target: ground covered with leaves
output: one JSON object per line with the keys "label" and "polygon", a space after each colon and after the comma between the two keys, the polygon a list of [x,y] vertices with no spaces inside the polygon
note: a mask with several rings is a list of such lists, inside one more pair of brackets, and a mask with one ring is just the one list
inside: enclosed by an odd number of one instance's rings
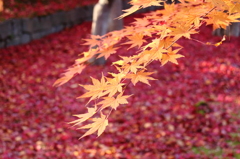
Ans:
{"label": "ground covered with leaves", "polygon": [[0,13],[0,21],[3,21],[8,19],[17,18],[24,18],[28,17],[30,18],[38,16],[45,16],[54,13],[58,11],[67,11],[73,9],[77,7],[81,7],[89,5],[92,5],[98,2],[97,0],[90,0],[86,1],[80,0],[70,0],[66,1],[62,0],[20,0],[22,1],[16,0],[3,0],[4,5],[4,9]]}
{"label": "ground covered with leaves", "polygon": [[[151,86],[139,83],[134,87],[131,83],[127,89],[127,94],[135,94],[129,98],[129,104],[120,107],[110,115],[110,123],[105,132],[98,138],[94,135],[78,140],[85,130],[78,130],[67,123],[75,119],[72,115],[86,112],[85,99],[75,99],[85,92],[78,84],[84,84],[91,83],[90,76],[97,78],[101,77],[101,72],[107,73],[115,69],[110,63],[120,59],[117,55],[125,55],[134,54],[136,49],[127,50],[123,46],[117,54],[112,56],[105,66],[90,66],[68,83],[60,87],[52,87],[53,83],[58,79],[65,69],[73,64],[79,53],[87,50],[88,46],[82,46],[83,39],[89,37],[91,23],[87,22],[72,28],[49,36],[22,46],[15,46],[0,50],[0,130],[0,158],[7,159],[23,158],[30,159],[34,158],[85,159],[161,159],[187,159],[240,158],[240,137],[239,133],[240,119],[239,113],[240,107],[240,42],[239,38],[232,37],[218,47],[205,45],[193,40],[181,39],[180,44],[185,47],[181,52],[185,57],[178,60],[179,65],[169,63],[162,67],[159,62],[155,62],[148,66],[149,71],[155,72],[152,76],[158,80],[150,82]],[[193,36],[193,38],[201,41],[214,43],[220,41],[222,38],[211,36],[211,27],[203,27],[200,34]],[[129,24],[135,18],[132,16],[125,19],[125,23]]]}

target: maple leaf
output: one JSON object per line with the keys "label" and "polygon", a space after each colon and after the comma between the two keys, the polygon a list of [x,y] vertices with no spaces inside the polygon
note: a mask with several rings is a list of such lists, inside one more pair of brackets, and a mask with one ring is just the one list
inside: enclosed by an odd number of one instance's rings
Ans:
{"label": "maple leaf", "polygon": [[134,33],[135,34],[142,34],[143,36],[147,36],[151,37],[152,35],[152,30],[153,30],[152,26],[139,26],[135,28]]}
{"label": "maple leaf", "polygon": [[100,45],[100,42],[101,36],[97,35],[91,35],[91,39],[84,39],[86,42],[82,45],[87,45],[91,47],[94,47]]}
{"label": "maple leaf", "polygon": [[240,3],[234,3],[236,4],[232,5],[229,12],[230,14],[235,12],[239,13],[240,11]]}
{"label": "maple leaf", "polygon": [[138,70],[139,69],[144,67],[139,65],[141,64],[137,62],[132,62],[129,66],[129,70],[134,73],[136,73]]}
{"label": "maple leaf", "polygon": [[85,121],[90,118],[96,113],[97,107],[93,107],[95,108],[86,108],[88,109],[88,113],[77,115],[72,115],[75,116],[79,118],[81,119],[79,119],[75,120],[69,123],[70,124],[75,124],[73,126],[77,125]]}
{"label": "maple leaf", "polygon": [[150,24],[150,20],[149,22],[148,18],[144,17],[145,18],[135,18],[135,21],[131,24],[133,24],[137,27],[145,27]]}
{"label": "maple leaf", "polygon": [[132,57],[130,56],[131,57],[120,56],[118,56],[122,58],[122,60],[117,61],[112,64],[116,64],[121,65],[126,65],[128,63],[133,61]]}
{"label": "maple leaf", "polygon": [[132,57],[128,59],[130,59],[130,61],[126,61],[127,63],[130,62],[130,64],[123,63],[122,65],[123,65],[124,72],[128,73],[129,71],[135,73],[136,73],[139,68],[143,68],[144,67],[139,65],[141,65],[141,62],[139,62],[133,59],[137,57]]}
{"label": "maple leaf", "polygon": [[80,64],[84,63],[88,61],[89,63],[90,59],[91,59],[97,54],[97,50],[99,49],[92,49],[94,48],[90,49],[89,51],[81,53],[80,56],[83,55],[83,57],[78,59],[77,58],[75,62],[77,63],[75,64]]}
{"label": "maple leaf", "polygon": [[143,50],[146,50],[148,48],[152,48],[157,49],[159,47],[160,43],[160,39],[153,39],[152,42],[149,43],[143,47]]}
{"label": "maple leaf", "polygon": [[163,0],[131,0],[130,3],[130,4],[134,5],[141,6],[144,8],[151,6],[161,6],[160,2],[161,3],[165,1]]}
{"label": "maple leaf", "polygon": [[105,90],[104,94],[110,94],[107,96],[111,97],[118,92],[122,92],[122,86],[125,84],[121,83],[120,82],[117,78],[107,78],[108,82],[108,84],[105,88],[106,92]]}
{"label": "maple leaf", "polygon": [[222,44],[222,42],[226,40],[226,35],[224,35],[220,42],[216,42],[218,43],[213,44],[209,42],[205,43],[208,45],[213,45],[217,47],[218,46]]}
{"label": "maple leaf", "polygon": [[184,57],[184,56],[180,54],[175,54],[182,48],[178,49],[175,50],[173,52],[171,48],[170,48],[168,53],[167,54],[163,54],[161,62],[162,62],[162,67],[164,65],[169,61],[175,64],[179,64],[178,63],[176,59],[183,57]]}
{"label": "maple leaf", "polygon": [[71,79],[72,79],[72,78],[76,73],[81,74],[81,73],[86,66],[87,65],[80,64],[82,65],[75,65],[72,67],[68,69],[67,70],[64,74],[63,72],[63,77],[60,78],[54,82],[53,86],[60,86],[66,83]]}
{"label": "maple leaf", "polygon": [[98,103],[98,105],[102,105],[100,108],[101,110],[105,108],[110,106],[111,107],[116,110],[117,108],[120,104],[126,104],[128,103],[126,99],[130,97],[131,96],[133,95],[129,95],[123,96],[123,93],[120,93],[116,98],[114,97],[103,97],[104,100]]}
{"label": "maple leaf", "polygon": [[161,35],[161,39],[165,38],[171,31],[171,30],[167,28],[167,25],[158,25],[154,26],[154,29],[159,30],[159,32],[157,32],[157,35]]}
{"label": "maple leaf", "polygon": [[80,139],[84,137],[92,134],[97,131],[98,131],[97,136],[99,137],[103,132],[105,130],[107,125],[108,125],[108,120],[105,115],[101,114],[101,118],[94,118],[92,119],[93,123],[89,124],[79,128],[77,129],[89,129],[84,135],[80,137]]}
{"label": "maple leaf", "polygon": [[137,5],[135,5],[130,8],[122,11],[126,12],[120,16],[119,15],[119,19],[123,18],[135,12],[140,9],[141,9],[141,6]]}
{"label": "maple leaf", "polygon": [[226,2],[225,4],[224,0],[210,0],[213,5],[217,7],[219,7],[223,5],[224,6],[226,6]]}
{"label": "maple leaf", "polygon": [[120,83],[120,81],[127,75],[123,72],[121,72],[116,74],[114,73],[108,73],[110,74],[115,78],[113,79],[117,79],[115,80]]}
{"label": "maple leaf", "polygon": [[164,10],[160,10],[159,13],[161,13],[163,15],[162,18],[162,19],[166,19],[164,18],[168,19],[170,16],[175,14],[177,10],[176,9],[176,5],[174,3],[170,4],[164,3]]}
{"label": "maple leaf", "polygon": [[[123,30],[118,30],[112,31],[106,34],[106,37],[110,37],[108,38],[114,41],[118,41],[125,37],[125,33],[126,33],[125,29],[121,29]],[[102,39],[104,40],[107,38]]]}
{"label": "maple leaf", "polygon": [[155,79],[151,77],[147,77],[152,74],[154,73],[152,72],[144,72],[144,70],[142,70],[140,71],[135,74],[129,74],[125,77],[128,78],[130,78],[132,83],[134,84],[132,85],[136,85],[137,81],[138,83],[139,81],[144,83],[150,85],[148,81],[149,80],[155,80]]}
{"label": "maple leaf", "polygon": [[139,54],[137,55],[139,56],[138,59],[137,63],[144,63],[144,67],[145,65],[145,64],[149,62],[151,60],[150,57],[152,51],[146,50],[143,51]]}
{"label": "maple leaf", "polygon": [[178,47],[182,48],[183,47],[175,42],[174,43],[174,39],[169,37],[166,38],[162,40],[161,41],[161,45],[163,45],[163,47],[167,49],[172,46],[173,47]]}
{"label": "maple leaf", "polygon": [[124,61],[123,60],[120,60],[113,62],[112,65],[118,65],[122,66],[124,63]]}
{"label": "maple leaf", "polygon": [[200,26],[200,23],[202,19],[201,16],[202,18],[203,12],[204,14],[207,10],[203,8],[204,9],[195,9],[194,11],[190,10],[189,10],[186,8],[187,11],[184,11],[188,13],[184,15],[182,15],[180,14],[178,18],[177,17],[177,22],[180,22],[184,24],[185,25],[191,26],[191,24],[194,24],[195,29],[196,28]]}
{"label": "maple leaf", "polygon": [[115,51],[119,48],[118,47],[114,47],[112,46],[114,45],[110,46],[106,48],[105,49],[98,52],[99,54],[97,58],[104,57],[105,57],[106,60],[111,54],[113,54],[117,52]]}
{"label": "maple leaf", "polygon": [[151,51],[150,58],[153,60],[157,59],[155,60],[161,60],[163,55],[163,53],[167,52],[167,50],[162,48],[158,48],[160,49],[153,49],[149,50]]}
{"label": "maple leaf", "polygon": [[143,34],[133,34],[135,35],[127,36],[127,38],[131,41],[129,41],[125,43],[123,43],[124,45],[127,44],[131,44],[131,47],[130,45],[129,49],[133,47],[138,46],[138,47],[142,46],[143,43],[147,41],[143,39]]}
{"label": "maple leaf", "polygon": [[98,80],[92,77],[91,77],[93,85],[79,85],[81,86],[85,89],[89,91],[87,92],[86,93],[79,97],[77,98],[86,98],[91,97],[89,101],[89,102],[92,101],[92,100],[103,96],[107,94],[102,92],[106,89],[107,84],[105,80],[105,77],[102,75],[101,81]]}
{"label": "maple leaf", "polygon": [[[104,39],[103,37],[100,47],[99,45],[100,50],[104,50],[108,48],[108,47],[112,47],[122,39],[124,37],[121,37],[122,33],[124,36],[123,31],[116,31],[111,34],[104,36]],[[119,34],[121,35],[118,35]]]}
{"label": "maple leaf", "polygon": [[222,28],[226,29],[226,28],[230,23],[229,15],[225,14],[227,13],[221,12],[220,12],[217,11],[213,12],[208,15],[209,19],[206,20],[207,24],[207,25],[212,24],[213,24],[213,30],[214,30],[221,27]]}
{"label": "maple leaf", "polygon": [[170,28],[170,30],[173,32],[169,33],[173,36],[175,36],[174,39],[178,39],[182,37],[187,37],[185,38],[190,39],[190,35],[193,34],[199,33],[198,32],[192,29],[191,30],[189,25],[183,26],[180,25],[174,28]]}

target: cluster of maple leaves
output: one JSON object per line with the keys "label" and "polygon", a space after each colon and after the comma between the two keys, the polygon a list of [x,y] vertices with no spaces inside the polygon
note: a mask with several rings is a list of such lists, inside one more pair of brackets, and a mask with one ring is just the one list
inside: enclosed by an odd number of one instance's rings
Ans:
{"label": "cluster of maple leaves", "polygon": [[[180,158],[189,159],[238,158],[240,150],[239,143],[240,139],[239,132],[240,121],[238,112],[240,103],[239,90],[239,70],[239,50],[240,43],[239,38],[230,38],[230,41],[224,43],[219,47],[211,46],[207,47],[198,42],[181,39],[178,44],[188,49],[182,49],[182,53],[186,58],[180,58],[179,66],[168,63],[162,68],[156,60],[147,68],[151,72],[155,72],[152,77],[159,80],[150,80],[151,87],[143,83],[138,82],[135,86],[129,84],[125,92],[134,96],[128,98],[128,104],[118,107],[118,111],[113,111],[111,115],[109,125],[100,138],[92,135],[79,140],[79,134],[84,133],[84,129],[78,131],[67,123],[75,119],[71,115],[85,112],[86,98],[75,99],[75,97],[85,91],[76,83],[91,83],[90,76],[96,79],[101,77],[101,70],[105,74],[110,71],[116,71],[110,64],[121,59],[119,56],[109,56],[106,66],[90,66],[85,68],[80,76],[75,77],[65,85],[56,88],[51,86],[62,71],[74,62],[80,52],[88,51],[88,46],[81,45],[84,39],[89,38],[91,23],[87,22],[73,28],[49,36],[22,46],[15,46],[0,50],[0,89],[0,139],[0,158],[4,159],[13,158],[82,158],[86,159],[95,158],[125,158],[129,159],[136,158]],[[211,27],[201,27],[202,34],[196,35],[193,38],[206,42],[216,43],[222,38],[211,36]],[[126,51],[129,46],[124,46],[118,49],[118,55],[123,56],[134,55],[137,49],[133,48]],[[135,15],[124,19],[126,25],[132,23],[135,18],[144,17],[141,15]]]}
{"label": "cluster of maple leaves", "polygon": [[0,11],[0,19],[1,21],[13,18],[22,18],[39,16],[43,16],[48,15],[55,12],[60,11],[70,10],[80,6],[84,6],[97,3],[99,1],[97,0],[91,0],[87,1],[79,0],[67,0],[69,1],[59,0],[41,1],[41,0],[36,3],[27,3],[27,4],[20,1],[21,2],[14,0],[10,0],[8,1],[4,1],[5,5],[4,4],[4,9],[1,13]]}
{"label": "cluster of maple leaves", "polygon": [[[95,56],[99,58],[103,57],[107,59],[112,55],[117,53],[117,50],[124,45],[128,46],[127,51],[134,47],[139,48],[135,55],[121,56],[121,60],[113,62],[117,71],[113,72],[108,72],[108,75],[102,75],[100,80],[92,77],[92,84],[84,85],[80,85],[88,91],[78,98],[90,98],[86,105],[89,112],[75,116],[80,118],[70,123],[79,125],[91,118],[92,123],[80,127],[80,129],[89,129],[81,138],[96,132],[97,132],[99,137],[103,132],[108,124],[108,118],[112,111],[117,109],[120,104],[127,104],[128,100],[131,95],[125,95],[125,90],[130,83],[134,85],[140,82],[150,85],[149,80],[156,80],[150,76],[154,72],[148,71],[147,67],[154,61],[159,61],[161,67],[170,62],[178,65],[177,59],[185,56],[178,53],[183,47],[176,42],[182,38],[191,39],[191,35],[198,33],[198,29],[204,24],[213,26],[213,29],[222,28],[226,28],[232,22],[237,22],[240,17],[240,4],[235,0],[211,0],[207,1],[197,0],[180,0],[181,4],[168,4],[164,3],[164,9],[155,11],[147,14],[142,18],[138,18],[130,25],[119,31],[113,31],[101,37],[92,35],[91,39],[87,39],[85,45],[91,46],[89,51],[83,52],[72,67],[67,70],[60,79],[57,80],[54,85],[61,85],[69,81],[76,74],[80,74],[86,67],[86,62]],[[148,7],[153,5],[156,6],[162,5],[159,3],[165,1],[161,0],[133,0],[129,2],[134,6],[124,11],[120,18],[126,17],[139,9]],[[225,40],[225,36],[221,41],[213,45],[218,46]],[[98,112],[101,117],[95,117]],[[205,44],[211,45],[208,41]]]}

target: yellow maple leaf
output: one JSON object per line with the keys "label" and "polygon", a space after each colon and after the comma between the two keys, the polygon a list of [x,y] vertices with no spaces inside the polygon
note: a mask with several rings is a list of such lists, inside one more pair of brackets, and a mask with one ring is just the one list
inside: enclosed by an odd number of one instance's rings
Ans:
{"label": "yellow maple leaf", "polygon": [[95,108],[86,108],[88,109],[88,113],[75,115],[72,115],[77,117],[80,118],[71,122],[68,123],[71,124],[75,124],[73,126],[77,125],[85,121],[90,118],[96,113],[97,107],[93,107]]}
{"label": "yellow maple leaf", "polygon": [[105,130],[107,125],[108,125],[108,120],[105,115],[101,114],[101,118],[94,118],[92,119],[93,123],[89,124],[79,128],[77,129],[89,129],[84,135],[80,137],[80,139],[84,137],[92,134],[97,131],[98,131],[97,136],[99,137],[103,132]]}
{"label": "yellow maple leaf", "polygon": [[148,76],[154,73],[152,72],[144,72],[144,70],[142,70],[140,71],[135,74],[129,74],[125,77],[128,78],[130,78],[132,83],[134,84],[132,85],[136,85],[137,81],[138,83],[139,81],[144,83],[150,85],[148,81],[149,80],[156,80],[153,78]]}
{"label": "yellow maple leaf", "polygon": [[116,81],[120,83],[120,81],[127,75],[123,72],[120,72],[116,74],[115,73],[111,73],[109,71],[109,75],[110,74],[116,79]]}
{"label": "yellow maple leaf", "polygon": [[161,35],[161,39],[163,39],[172,31],[166,27],[168,26],[166,25],[156,25],[155,24],[154,29],[158,30],[157,35]]}
{"label": "yellow maple leaf", "polygon": [[109,97],[111,97],[117,93],[118,92],[122,92],[122,86],[125,84],[121,83],[120,82],[117,78],[107,78],[108,84],[105,88],[105,90],[104,94],[108,94]]}
{"label": "yellow maple leaf", "polygon": [[81,86],[85,89],[89,91],[77,98],[86,98],[91,97],[89,101],[89,102],[92,101],[92,100],[103,96],[107,94],[103,92],[105,91],[103,90],[105,90],[107,86],[107,82],[105,81],[105,77],[102,75],[101,81],[98,80],[92,77],[91,77],[93,85],[79,85]]}
{"label": "yellow maple leaf", "polygon": [[116,110],[119,105],[122,104],[127,104],[128,102],[127,103],[127,98],[131,96],[132,95],[129,95],[123,96],[123,93],[120,93],[116,98],[114,97],[103,97],[104,100],[98,103],[97,105],[102,105],[100,108],[100,110],[104,110],[103,109],[110,106],[111,107]]}
{"label": "yellow maple leaf", "polygon": [[129,71],[134,72],[132,73],[136,73],[138,70],[139,69],[144,67],[139,65],[141,64],[137,62],[133,62],[129,65],[128,66]]}

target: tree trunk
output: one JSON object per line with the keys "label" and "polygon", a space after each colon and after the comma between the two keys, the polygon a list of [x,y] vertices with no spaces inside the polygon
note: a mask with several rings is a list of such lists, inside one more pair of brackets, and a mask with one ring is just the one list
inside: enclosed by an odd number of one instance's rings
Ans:
{"label": "tree trunk", "polygon": [[240,36],[240,22],[236,22],[238,23],[233,23],[229,26],[228,26],[226,30],[225,30],[221,28],[217,29],[213,31],[213,35],[217,36],[221,36],[225,35],[229,36],[233,36],[237,37]]}
{"label": "tree trunk", "polygon": [[[122,20],[114,19],[118,17],[122,14],[122,1],[120,0],[99,0],[99,2],[94,6],[93,13],[93,20],[92,25],[91,34],[95,35],[99,35],[101,36],[111,31],[123,29],[123,22]],[[104,65],[106,61],[103,57],[102,58],[96,59],[96,58],[89,60],[90,63],[98,65]]]}

